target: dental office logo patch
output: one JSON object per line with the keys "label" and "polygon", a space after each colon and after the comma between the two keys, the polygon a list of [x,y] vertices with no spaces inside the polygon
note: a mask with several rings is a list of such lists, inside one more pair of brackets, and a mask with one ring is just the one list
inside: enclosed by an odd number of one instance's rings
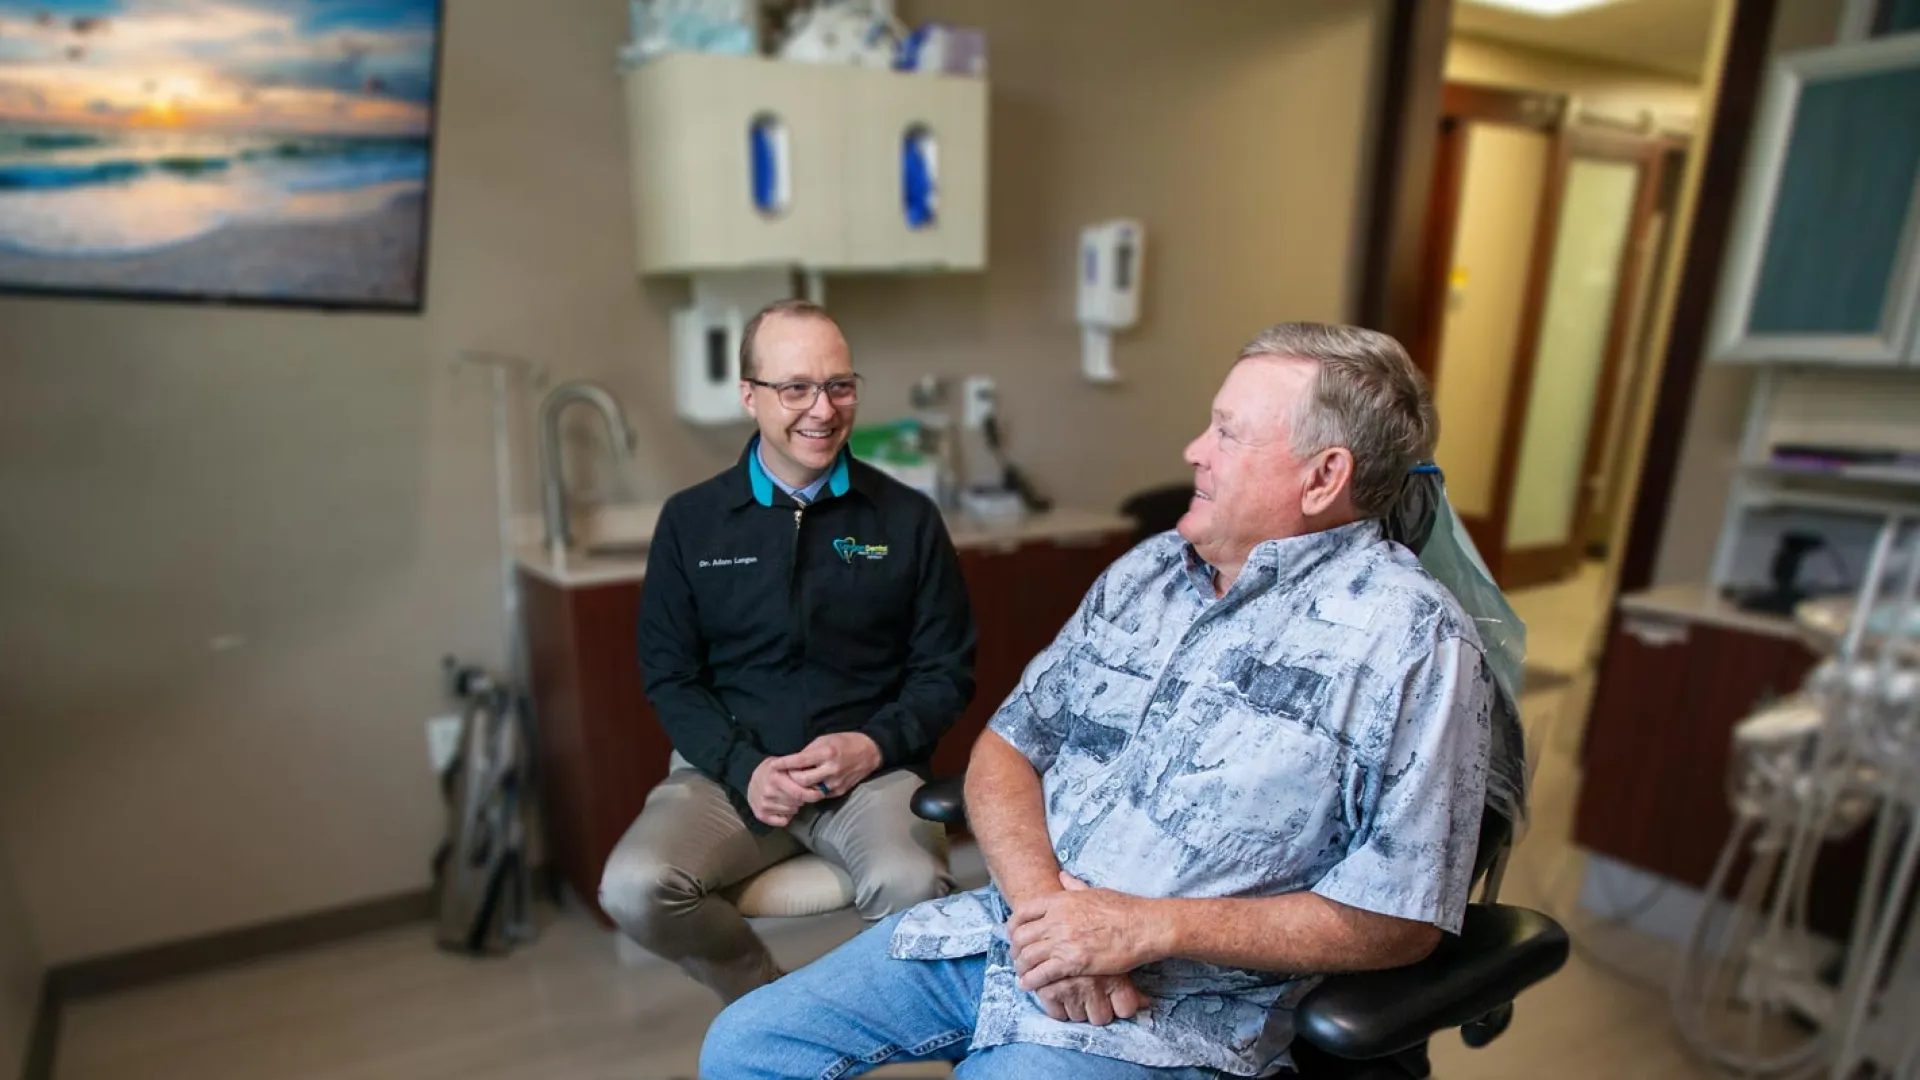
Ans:
{"label": "dental office logo patch", "polygon": [[886,557],[889,549],[886,545],[870,545],[862,544],[852,537],[846,537],[833,540],[833,547],[845,563],[851,564],[855,557],[877,560]]}

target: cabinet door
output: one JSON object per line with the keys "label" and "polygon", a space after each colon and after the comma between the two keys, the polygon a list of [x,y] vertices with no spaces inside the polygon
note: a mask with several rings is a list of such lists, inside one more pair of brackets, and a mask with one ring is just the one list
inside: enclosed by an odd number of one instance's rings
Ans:
{"label": "cabinet door", "polygon": [[1018,631],[1018,547],[999,548],[969,548],[960,552],[960,563],[976,625],[975,692],[971,705],[942,739],[931,763],[936,777],[964,772],[974,741],[1019,680],[1023,662],[1009,637]]}
{"label": "cabinet door", "polygon": [[1055,638],[1099,574],[1129,546],[1126,537],[1099,536],[1080,542],[1035,541],[1015,547],[974,547],[959,553],[979,636],[975,667],[976,691],[973,703],[940,743],[933,761],[935,775],[949,775],[963,771],[976,738],[1019,682],[1029,662]]}
{"label": "cabinet door", "polygon": [[641,272],[654,273],[766,266],[838,264],[845,253],[842,186],[844,72],[833,67],[748,57],[682,53],[659,57],[627,75],[636,236]]}
{"label": "cabinet door", "polygon": [[1676,618],[1621,613],[1604,659],[1588,726],[1575,831],[1576,842],[1594,851],[1695,887],[1704,886],[1732,824],[1726,785],[1733,727],[1766,702],[1793,693],[1815,660],[1811,652],[1797,640],[1703,625]]}
{"label": "cabinet door", "polygon": [[[1705,886],[1733,826],[1728,794],[1732,729],[1765,702],[1795,693],[1818,658],[1796,639],[1622,613],[1603,663],[1588,728],[1574,832],[1575,843],[1605,856],[1697,889]],[[1849,931],[1867,860],[1869,830],[1862,830],[1821,850],[1809,899],[1808,920],[1814,930],[1843,940]]]}
{"label": "cabinet door", "polygon": [[596,902],[598,879],[612,850],[641,809],[647,792],[667,775],[671,746],[644,694],[636,642],[641,587],[633,582],[567,589],[523,570],[519,573],[538,740],[538,786],[549,861],[580,900],[604,925],[612,925]]}
{"label": "cabinet door", "polygon": [[[848,267],[870,269],[979,269],[985,266],[987,187],[987,85],[984,79],[849,69],[846,74],[845,208]],[[930,185],[931,200],[916,195],[919,184]]]}
{"label": "cabinet door", "polygon": [[1724,360],[1900,363],[1914,357],[1916,305],[1920,305],[1920,35],[1908,34],[1789,55],[1776,61],[1764,95],[1740,200],[1715,329],[1714,356]]}
{"label": "cabinet door", "polygon": [[1022,565],[1023,620],[1026,625],[1023,643],[1029,647],[1029,657],[1049,645],[1076,611],[1087,592],[1105,569],[1131,547],[1131,538],[1125,535],[1096,535],[1032,545]]}

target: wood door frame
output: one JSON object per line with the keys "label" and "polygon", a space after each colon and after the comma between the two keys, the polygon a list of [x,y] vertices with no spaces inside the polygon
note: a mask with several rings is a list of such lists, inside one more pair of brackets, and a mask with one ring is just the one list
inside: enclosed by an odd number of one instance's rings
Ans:
{"label": "wood door frame", "polygon": [[1354,321],[1410,344],[1416,333],[1426,283],[1423,278],[1425,236],[1443,87],[1445,58],[1451,27],[1453,0],[1390,0],[1385,12],[1384,54],[1379,62],[1380,82],[1374,121],[1367,211]]}
{"label": "wood door frame", "polygon": [[1415,364],[1427,378],[1430,386],[1436,387],[1453,252],[1464,180],[1466,125],[1460,117],[1442,114],[1435,153],[1434,176],[1429,205],[1421,271],[1424,285],[1417,299],[1417,313],[1412,336],[1404,342]]}
{"label": "wood door frame", "polygon": [[[1567,95],[1449,81],[1442,87],[1439,129],[1425,231],[1422,240],[1422,288],[1416,298],[1417,310],[1408,351],[1431,385],[1437,387],[1452,259],[1457,236],[1466,160],[1465,141],[1471,124],[1490,124],[1525,128],[1555,137],[1571,103]],[[1498,580],[1504,535],[1500,489],[1494,493],[1494,513],[1483,516],[1460,515],[1461,522]],[[1536,289],[1533,265],[1538,259],[1538,233],[1535,251],[1530,257],[1528,288],[1530,298]],[[1557,188],[1549,179],[1541,198],[1557,200]],[[1535,214],[1544,221],[1553,208],[1544,201]],[[1495,485],[1500,483],[1497,460]]]}
{"label": "wood door frame", "polygon": [[[1506,421],[1497,460],[1492,521],[1499,532],[1494,571],[1502,588],[1521,588],[1557,580],[1578,564],[1586,543],[1580,525],[1591,510],[1593,492],[1589,477],[1597,466],[1613,404],[1614,386],[1626,351],[1633,304],[1647,255],[1637,242],[1651,221],[1658,201],[1667,142],[1662,139],[1580,127],[1565,128],[1559,137],[1536,232],[1521,331],[1504,416]],[[1505,541],[1514,505],[1526,415],[1537,376],[1540,340],[1562,214],[1564,193],[1573,162],[1582,159],[1630,163],[1640,171],[1617,276],[1602,360],[1566,543],[1512,550]]]}
{"label": "wood door frame", "polygon": [[[1621,398],[1609,426],[1617,426],[1618,446],[1601,482],[1604,502],[1592,507],[1584,527],[1588,536],[1587,558],[1616,558],[1619,515],[1630,513],[1630,489],[1632,485],[1632,414],[1656,368],[1654,350],[1658,340],[1660,299],[1674,270],[1671,255],[1684,240],[1678,219],[1688,161],[1694,149],[1688,137],[1669,137],[1662,151],[1661,186],[1654,212],[1665,219],[1654,242],[1641,286],[1645,308],[1637,313],[1635,332],[1627,344],[1626,357],[1630,367],[1616,386]],[[1605,525],[1604,531],[1596,532],[1595,525]],[[1601,549],[1595,551],[1596,537]]]}

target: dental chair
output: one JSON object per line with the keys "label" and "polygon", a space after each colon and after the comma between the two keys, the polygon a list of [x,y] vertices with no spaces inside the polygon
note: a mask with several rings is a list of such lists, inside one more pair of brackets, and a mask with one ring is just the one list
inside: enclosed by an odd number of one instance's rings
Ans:
{"label": "dental chair", "polygon": [[[1503,1033],[1513,1017],[1513,1002],[1521,992],[1557,972],[1567,960],[1570,944],[1565,929],[1541,912],[1494,902],[1513,837],[1510,822],[1490,809],[1483,816],[1473,877],[1481,899],[1468,905],[1460,934],[1446,936],[1425,960],[1397,969],[1326,976],[1294,1010],[1295,1038],[1292,1047],[1301,1080],[1426,1080],[1430,1075],[1428,1039],[1446,1029],[1459,1028],[1464,1042],[1475,1049],[1486,1045]],[[953,828],[966,826],[962,775],[931,781],[916,792],[911,806],[918,817]]]}
{"label": "dental chair", "polygon": [[750,918],[783,918],[822,915],[853,906],[854,885],[845,871],[825,859],[810,853],[801,853],[771,866],[722,891],[721,895],[743,915]]}
{"label": "dental chair", "polygon": [[[820,856],[804,852],[781,861],[724,890],[719,894],[748,918],[785,918],[823,915],[855,906],[855,889],[851,878],[844,870]],[[931,842],[944,858],[947,853],[946,837],[943,829]]]}
{"label": "dental chair", "polygon": [[[1556,973],[1569,957],[1570,943],[1564,928],[1541,912],[1495,902],[1513,839],[1512,821],[1489,805],[1483,813],[1472,882],[1480,898],[1468,905],[1459,935],[1446,935],[1427,959],[1399,969],[1325,976],[1294,1012],[1295,1037],[1291,1047],[1302,1080],[1428,1080],[1428,1040],[1445,1029],[1458,1028],[1467,1046],[1482,1048],[1503,1033],[1513,1017],[1513,1002],[1522,991]],[[1453,528],[1438,468],[1428,462],[1414,468],[1393,513],[1384,522],[1387,536],[1420,555],[1438,530]],[[1192,489],[1186,485],[1146,490],[1128,499],[1121,509],[1137,521],[1143,537],[1174,526]],[[911,806],[918,816],[953,828],[966,826],[962,775],[931,781],[916,792]],[[1503,708],[1509,709],[1517,739],[1517,700],[1502,695]]]}
{"label": "dental chair", "polygon": [[1154,535],[1173,529],[1186,511],[1193,497],[1193,483],[1189,481],[1177,484],[1165,485],[1136,492],[1123,501],[1119,509],[1120,513],[1135,522],[1134,542],[1139,543]]}

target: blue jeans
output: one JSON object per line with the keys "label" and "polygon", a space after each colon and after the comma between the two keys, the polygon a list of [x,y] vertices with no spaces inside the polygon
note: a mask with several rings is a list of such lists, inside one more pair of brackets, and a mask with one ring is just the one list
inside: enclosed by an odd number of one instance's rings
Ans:
{"label": "blue jeans", "polygon": [[943,961],[895,960],[888,953],[889,942],[901,916],[895,915],[868,929],[823,958],[741,998],[725,1010],[709,1028],[700,1059],[701,1080],[832,1080],[854,1076],[886,1063],[940,1060],[954,1063],[957,1078],[1042,1077],[1052,1080],[1135,1078],[1142,1080],[1209,1080],[1219,1074],[1204,1068],[1150,1068],[1068,1049],[1029,1044],[1007,1044],[968,1053],[985,972],[985,956]]}

